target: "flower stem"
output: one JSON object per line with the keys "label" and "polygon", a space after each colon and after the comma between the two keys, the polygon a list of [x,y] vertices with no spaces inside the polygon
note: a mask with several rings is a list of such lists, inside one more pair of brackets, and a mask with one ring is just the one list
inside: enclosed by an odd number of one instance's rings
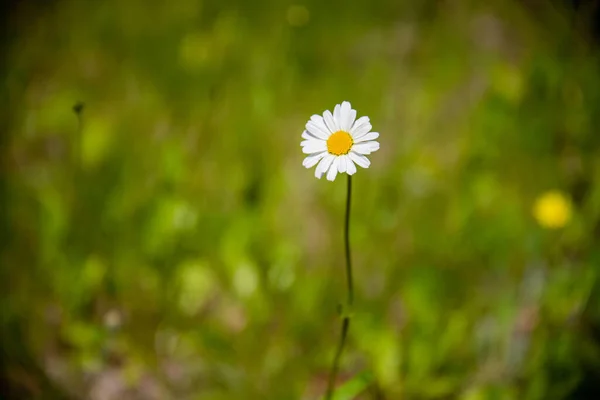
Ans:
{"label": "flower stem", "polygon": [[346,275],[347,279],[347,290],[348,288],[347,299],[348,307],[352,306],[354,298],[353,287],[353,279],[351,263],[350,245],[349,238],[350,213],[351,205],[352,179],[352,175],[348,175],[347,194],[347,198],[345,218],[344,240],[345,244]]}
{"label": "flower stem", "polygon": [[337,377],[341,357],[347,337],[350,324],[350,309],[352,306],[354,297],[353,288],[353,280],[351,262],[350,250],[349,233],[352,183],[351,175],[348,175],[347,192],[347,197],[345,217],[344,239],[345,247],[346,274],[347,282],[347,309],[343,310],[342,319],[342,330],[339,343],[331,369],[325,399],[331,400],[333,395],[335,382]]}

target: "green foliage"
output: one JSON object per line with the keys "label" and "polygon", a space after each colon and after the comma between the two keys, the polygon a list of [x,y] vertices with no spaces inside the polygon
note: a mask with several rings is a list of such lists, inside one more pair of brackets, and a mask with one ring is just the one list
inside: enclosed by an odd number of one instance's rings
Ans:
{"label": "green foliage", "polygon": [[350,400],[355,398],[359,395],[371,384],[373,379],[371,375],[367,373],[361,373],[350,379],[338,388],[334,394],[333,399],[336,400]]}
{"label": "green foliage", "polygon": [[[61,1],[52,8],[15,14],[18,31],[7,58],[7,93],[10,100],[10,139],[6,150],[8,238],[2,258],[2,347],[11,350],[2,370],[12,383],[34,394],[43,391],[44,374],[64,392],[78,398],[243,399],[310,399],[322,397],[339,330],[336,306],[345,296],[342,232],[346,182],[319,181],[301,165],[300,138],[306,119],[346,99],[380,131],[381,150],[371,157],[372,167],[355,175],[351,235],[357,297],[336,399],[521,399],[568,398],[590,369],[600,366],[600,350],[591,333],[599,325],[598,288],[600,201],[600,135],[600,66],[591,46],[551,9],[525,10],[520,2],[404,2],[391,1],[308,3],[181,0],[171,3],[135,0],[94,2]],[[555,189],[573,203],[567,224],[551,231],[532,212],[536,199]],[[85,104],[79,119],[72,107],[80,100]]]}

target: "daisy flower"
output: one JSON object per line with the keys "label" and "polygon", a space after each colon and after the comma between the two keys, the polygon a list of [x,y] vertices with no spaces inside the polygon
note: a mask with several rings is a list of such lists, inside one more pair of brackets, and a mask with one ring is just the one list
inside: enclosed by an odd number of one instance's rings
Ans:
{"label": "daisy flower", "polygon": [[356,112],[348,101],[344,101],[341,105],[337,104],[334,109],[333,114],[328,110],[324,112],[322,116],[314,114],[306,124],[306,129],[302,134],[303,141],[301,142],[302,152],[308,155],[302,163],[307,169],[316,165],[315,176],[320,179],[326,173],[328,181],[333,181],[338,173],[346,173],[351,176],[357,171],[356,164],[363,168],[369,168],[370,162],[366,156],[378,150],[380,146],[376,140],[379,136],[378,132],[371,132],[372,127],[369,118],[365,116],[356,119]]}

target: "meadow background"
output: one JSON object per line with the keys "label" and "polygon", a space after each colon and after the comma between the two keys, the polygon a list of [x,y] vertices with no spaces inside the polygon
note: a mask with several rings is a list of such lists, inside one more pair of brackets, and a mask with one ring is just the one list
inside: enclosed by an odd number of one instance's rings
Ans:
{"label": "meadow background", "polygon": [[22,3],[10,15],[4,78],[6,135],[3,140],[2,265],[0,269],[2,376],[6,399],[317,399],[323,394],[340,327],[336,306],[346,297],[342,235],[346,177],[330,183],[301,166],[300,136],[307,118],[347,99],[380,133],[381,150],[371,156],[372,166],[355,174],[351,229],[356,304],[339,383],[352,382],[344,398],[375,399],[593,399],[591,382],[600,379],[600,294],[597,280],[600,262],[600,66],[588,9],[562,9],[563,4],[532,1],[278,1],[208,0],[87,2],[66,0]]}

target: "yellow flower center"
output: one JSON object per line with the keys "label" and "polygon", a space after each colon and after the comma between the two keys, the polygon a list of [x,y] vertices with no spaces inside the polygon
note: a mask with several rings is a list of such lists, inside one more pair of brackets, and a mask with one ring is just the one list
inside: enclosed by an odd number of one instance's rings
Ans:
{"label": "yellow flower center", "polygon": [[337,156],[349,153],[350,150],[353,144],[353,140],[349,133],[341,130],[332,134],[327,140],[327,148],[329,153]]}

